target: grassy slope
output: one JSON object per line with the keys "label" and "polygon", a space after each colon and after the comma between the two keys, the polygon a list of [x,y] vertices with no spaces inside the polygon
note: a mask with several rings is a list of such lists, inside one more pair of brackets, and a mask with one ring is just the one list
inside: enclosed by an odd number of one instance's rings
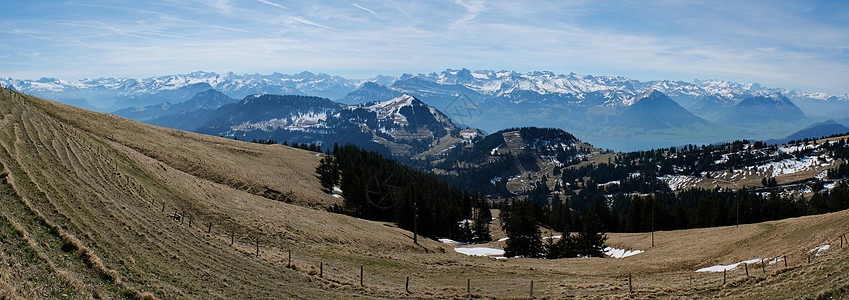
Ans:
{"label": "grassy slope", "polygon": [[[410,233],[387,224],[365,221],[308,208],[302,205],[325,205],[335,201],[320,191],[312,172],[319,159],[312,153],[281,146],[258,145],[164,129],[0,90],[0,158],[6,183],[0,191],[0,258],[0,298],[91,298],[141,297],[147,292],[158,298],[335,298],[457,297],[465,295],[466,279],[471,279],[472,293],[488,297],[527,297],[529,280],[535,281],[535,297],[627,297],[626,274],[633,274],[637,296],[713,297],[717,296],[777,298],[811,296],[849,286],[849,260],[835,239],[849,224],[849,212],[733,227],[656,233],[657,246],[651,249],[648,234],[611,234],[609,245],[649,251],[626,259],[569,259],[557,260],[513,259],[502,261],[454,254],[448,246],[421,238],[419,246],[410,242]],[[729,284],[721,288],[721,275],[692,272],[699,267],[787,253],[791,268],[783,270],[770,266],[765,274],[750,270],[756,277],[745,279],[741,270],[729,272]],[[833,244],[832,253],[807,264],[804,251],[824,243]],[[268,189],[289,193],[301,207],[259,196],[277,197]],[[194,218],[191,227],[166,216],[176,210]],[[364,266],[366,288],[359,287],[359,266]],[[287,268],[287,250],[292,250],[294,269]],[[404,292],[405,277],[411,276],[410,295]],[[230,247],[230,232],[236,232],[236,244]],[[323,262],[325,279],[315,274]],[[260,256],[255,258],[256,240],[260,241]],[[211,235],[206,232],[210,221],[214,223]],[[690,288],[689,277],[694,275],[696,284]]]}

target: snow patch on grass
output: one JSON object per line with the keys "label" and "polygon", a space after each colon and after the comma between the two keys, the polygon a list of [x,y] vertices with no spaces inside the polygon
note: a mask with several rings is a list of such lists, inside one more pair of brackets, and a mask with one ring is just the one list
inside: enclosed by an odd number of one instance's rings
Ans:
{"label": "snow patch on grass", "polygon": [[502,256],[506,253],[504,250],[491,248],[481,247],[474,247],[472,248],[453,248],[456,252],[472,256]]}
{"label": "snow patch on grass", "polygon": [[702,268],[695,271],[698,272],[722,272],[728,270],[733,270],[737,269],[740,265],[747,264],[759,263],[765,259],[761,258],[756,258],[754,259],[748,260],[735,263],[727,265],[718,265]]}
{"label": "snow patch on grass", "polygon": [[605,247],[604,250],[604,254],[610,256],[614,258],[623,258],[631,256],[645,252],[644,250],[632,250],[618,249],[610,247]]}
{"label": "snow patch on grass", "polygon": [[822,253],[827,253],[830,248],[830,245],[822,245],[817,247],[816,247],[808,251],[807,253],[809,253],[816,252],[812,255],[816,256],[818,256]]}
{"label": "snow patch on grass", "polygon": [[442,238],[437,240],[441,241],[440,242],[448,244],[456,244],[467,245],[466,243],[460,242],[445,238]]}
{"label": "snow patch on grass", "polygon": [[697,177],[682,175],[665,175],[657,178],[664,182],[668,185],[671,190],[676,191],[685,189],[691,187],[695,186],[703,180]]}

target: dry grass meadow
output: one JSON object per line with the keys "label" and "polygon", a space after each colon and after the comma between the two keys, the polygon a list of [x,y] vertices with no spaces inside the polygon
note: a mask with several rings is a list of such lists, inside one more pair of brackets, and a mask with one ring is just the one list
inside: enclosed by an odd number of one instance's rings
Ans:
{"label": "dry grass meadow", "polygon": [[[324,207],[340,201],[323,193],[313,172],[320,158],[313,153],[278,145],[261,145],[155,127],[109,115],[92,112],[0,89],[0,184],[0,299],[247,299],[430,298],[528,298],[533,280],[535,298],[823,298],[845,296],[849,285],[849,257],[838,238],[849,231],[849,211],[742,226],[655,233],[655,247],[651,247],[651,234],[609,234],[609,246],[647,251],[627,258],[541,260],[470,257],[454,252],[452,246],[423,238],[413,244],[410,232],[385,223],[366,221],[324,211]],[[724,285],[722,273],[695,273],[698,268],[762,257],[774,257],[787,255],[788,265],[750,266],[749,278],[742,269],[729,271]],[[829,243],[830,251],[809,261],[805,251]],[[180,221],[168,216],[175,211],[185,216]],[[629,291],[627,275],[631,274],[633,291]],[[493,242],[487,246],[503,247],[503,243]],[[495,238],[503,236],[494,225]],[[364,275],[360,286],[360,267]]]}

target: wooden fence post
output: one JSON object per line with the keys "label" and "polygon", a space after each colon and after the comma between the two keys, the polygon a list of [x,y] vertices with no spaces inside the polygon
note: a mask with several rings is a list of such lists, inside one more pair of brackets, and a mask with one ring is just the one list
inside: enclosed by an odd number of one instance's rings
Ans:
{"label": "wooden fence post", "polygon": [[744,263],[745,270],[746,276],[747,277],[749,277],[748,263]]}
{"label": "wooden fence post", "polygon": [[259,257],[259,250],[260,242],[259,237],[257,237],[256,242],[256,257]]}
{"label": "wooden fence post", "polygon": [[765,264],[764,259],[761,259],[761,262],[763,273],[766,274],[765,270],[766,262]]}
{"label": "wooden fence post", "polygon": [[208,229],[207,233],[210,234],[211,234],[211,231],[213,224],[211,221],[208,225]]}
{"label": "wooden fence post", "polygon": [[632,274],[629,274],[628,276],[629,292],[633,292],[632,279]]}
{"label": "wooden fence post", "polygon": [[534,298],[533,293],[534,282],[535,281],[531,280],[530,285],[530,298],[532,299]]}
{"label": "wooden fence post", "polygon": [[164,212],[165,208],[165,201],[163,201],[161,209],[162,212]]}
{"label": "wooden fence post", "polygon": [[363,276],[363,267],[361,264],[360,271],[360,285],[364,287]]}
{"label": "wooden fence post", "polygon": [[235,237],[235,229],[232,229],[231,232],[231,242],[230,246],[233,246],[234,245]]}
{"label": "wooden fence post", "polygon": [[783,257],[784,265],[784,267],[787,268],[787,258],[785,254]]}
{"label": "wooden fence post", "polygon": [[188,225],[190,227],[192,227],[192,223],[193,219],[192,216],[187,217],[189,218]]}
{"label": "wooden fence post", "polygon": [[406,293],[410,293],[409,286],[409,276],[406,277],[405,289]]}
{"label": "wooden fence post", "polygon": [[292,261],[291,254],[291,250],[288,250],[288,254],[287,267],[291,267],[291,259]]}
{"label": "wooden fence post", "polygon": [[467,281],[467,294],[470,298],[471,297],[470,288],[470,278],[468,278]]}
{"label": "wooden fence post", "polygon": [[320,262],[320,277],[323,278],[323,262]]}
{"label": "wooden fence post", "polygon": [[725,285],[727,281],[726,282],[727,273],[727,269],[723,269],[723,285]]}

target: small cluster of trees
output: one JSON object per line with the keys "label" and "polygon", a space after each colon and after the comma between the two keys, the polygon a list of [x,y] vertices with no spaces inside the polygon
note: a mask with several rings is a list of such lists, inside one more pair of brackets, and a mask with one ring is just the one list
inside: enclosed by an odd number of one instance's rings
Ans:
{"label": "small cluster of trees", "polygon": [[304,143],[300,143],[294,142],[290,144],[287,145],[287,143],[285,140],[282,144],[292,147],[315,152],[321,152],[322,150],[320,145],[315,143],[308,143],[310,144]]}
{"label": "small cluster of trees", "polygon": [[538,201],[527,200],[517,201],[506,200],[502,207],[501,213],[499,217],[503,228],[507,234],[508,238],[505,249],[505,255],[509,257],[517,256],[556,259],[560,258],[583,257],[602,257],[606,237],[603,223],[594,209],[587,210],[580,218],[580,229],[576,235],[572,235],[568,230],[564,230],[561,238],[556,241],[550,237],[543,244],[538,225],[547,225],[538,221],[539,219],[563,222],[553,215],[562,214],[571,215],[568,209],[568,205],[559,204],[557,208],[553,206],[549,208],[541,207]]}
{"label": "small cluster of trees", "polygon": [[275,140],[271,139],[262,139],[256,140],[258,139],[252,139],[251,143],[268,144],[277,144],[279,143]]}
{"label": "small cluster of trees", "polygon": [[[290,145],[286,140],[280,143],[276,140],[272,139],[252,139],[251,142],[253,143],[270,145],[275,144],[281,144],[285,146],[289,146],[295,148],[316,152],[322,152],[321,145],[316,143],[302,143],[292,142]],[[234,140],[238,140],[238,138],[234,136]]]}

